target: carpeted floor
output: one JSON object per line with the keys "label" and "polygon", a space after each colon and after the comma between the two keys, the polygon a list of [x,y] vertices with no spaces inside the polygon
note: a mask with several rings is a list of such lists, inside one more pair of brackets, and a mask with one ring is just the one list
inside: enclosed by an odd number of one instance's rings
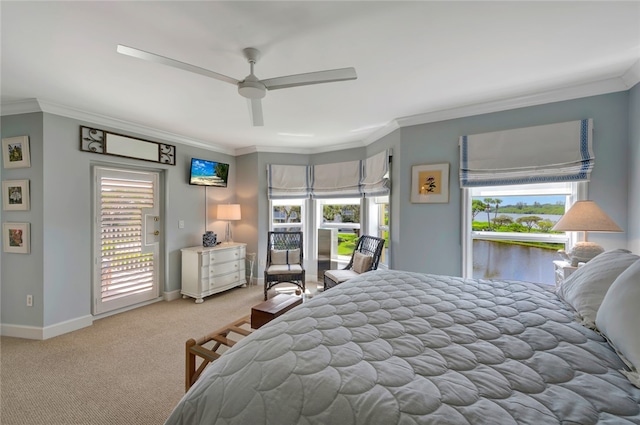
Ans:
{"label": "carpeted floor", "polygon": [[263,301],[262,286],[251,286],[246,288],[238,288],[206,298],[203,304],[195,304],[193,299],[181,299],[169,302],[161,302],[95,321],[93,326],[43,341],[36,341],[2,336],[0,344],[0,423],[6,425],[135,424],[147,425],[162,424],[184,393],[185,343],[187,339],[200,337],[250,313],[250,307]]}

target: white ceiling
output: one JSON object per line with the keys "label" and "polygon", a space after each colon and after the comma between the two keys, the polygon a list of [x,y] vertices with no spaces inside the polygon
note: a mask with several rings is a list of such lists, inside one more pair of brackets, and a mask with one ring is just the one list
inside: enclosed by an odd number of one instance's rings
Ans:
{"label": "white ceiling", "polygon": [[[1,78],[2,114],[18,113],[37,103],[40,109],[141,133],[234,154],[255,151],[319,152],[344,147],[363,146],[399,126],[628,89],[640,81],[640,1],[616,2],[433,2],[421,1],[287,2],[199,1],[11,2],[1,1]],[[118,54],[116,44],[127,45],[202,67],[242,80],[250,71],[241,49],[254,46],[263,52],[254,72],[260,79],[351,66],[357,68],[358,80],[269,91],[263,101],[265,127],[252,127],[246,101],[233,85],[196,74]]]}

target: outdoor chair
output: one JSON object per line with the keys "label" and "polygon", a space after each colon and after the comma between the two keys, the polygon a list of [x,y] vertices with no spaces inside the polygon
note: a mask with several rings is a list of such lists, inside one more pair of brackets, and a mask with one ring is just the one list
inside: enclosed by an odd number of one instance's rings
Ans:
{"label": "outdoor chair", "polygon": [[362,273],[372,270],[376,270],[381,256],[385,241],[384,239],[372,236],[362,235],[358,240],[349,262],[345,268],[336,270],[327,270],[324,274],[324,290],[329,289]]}
{"label": "outdoor chair", "polygon": [[305,270],[303,264],[303,236],[302,232],[269,231],[268,238],[267,257],[264,274],[264,300],[267,301],[267,294],[268,290],[281,283],[292,283],[299,287],[304,295],[305,289]]}

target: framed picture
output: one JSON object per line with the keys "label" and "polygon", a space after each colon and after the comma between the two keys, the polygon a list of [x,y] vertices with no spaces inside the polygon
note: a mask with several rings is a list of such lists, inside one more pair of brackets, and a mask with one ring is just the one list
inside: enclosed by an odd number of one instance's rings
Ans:
{"label": "framed picture", "polygon": [[30,159],[29,140],[28,136],[18,136],[20,137],[4,138],[2,139],[3,161],[4,168],[26,168],[30,167]]}
{"label": "framed picture", "polygon": [[30,251],[30,223],[3,223],[3,244],[4,252],[11,253],[17,253],[28,254]]}
{"label": "framed picture", "polygon": [[449,203],[449,163],[438,164],[416,165],[412,167],[411,203]]}
{"label": "framed picture", "polygon": [[2,197],[3,201],[3,210],[13,211],[20,210],[30,210],[29,180],[7,180],[2,182],[2,187],[3,193]]}

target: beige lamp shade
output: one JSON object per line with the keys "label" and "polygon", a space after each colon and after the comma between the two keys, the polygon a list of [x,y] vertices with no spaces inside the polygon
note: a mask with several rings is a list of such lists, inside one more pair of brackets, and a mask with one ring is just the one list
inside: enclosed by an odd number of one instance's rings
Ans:
{"label": "beige lamp shade", "polygon": [[583,231],[612,232],[622,232],[622,230],[595,202],[587,200],[588,201],[577,201],[561,218],[554,226],[552,230],[561,231]]}
{"label": "beige lamp shade", "polygon": [[222,220],[233,221],[241,219],[241,209],[239,204],[221,204],[217,206],[217,219]]}
{"label": "beige lamp shade", "polygon": [[587,241],[587,232],[622,232],[623,230],[593,201],[577,201],[562,217],[554,226],[551,230],[560,231],[580,231],[584,232],[584,241],[576,243],[569,254],[571,261],[573,267],[577,266],[581,262],[586,262],[604,251],[602,247],[595,243]]}
{"label": "beige lamp shade", "polygon": [[228,244],[233,242],[231,229],[230,226],[230,221],[236,221],[241,219],[241,209],[239,204],[219,204],[217,207],[217,218],[220,220],[226,220],[225,241],[224,243]]}

